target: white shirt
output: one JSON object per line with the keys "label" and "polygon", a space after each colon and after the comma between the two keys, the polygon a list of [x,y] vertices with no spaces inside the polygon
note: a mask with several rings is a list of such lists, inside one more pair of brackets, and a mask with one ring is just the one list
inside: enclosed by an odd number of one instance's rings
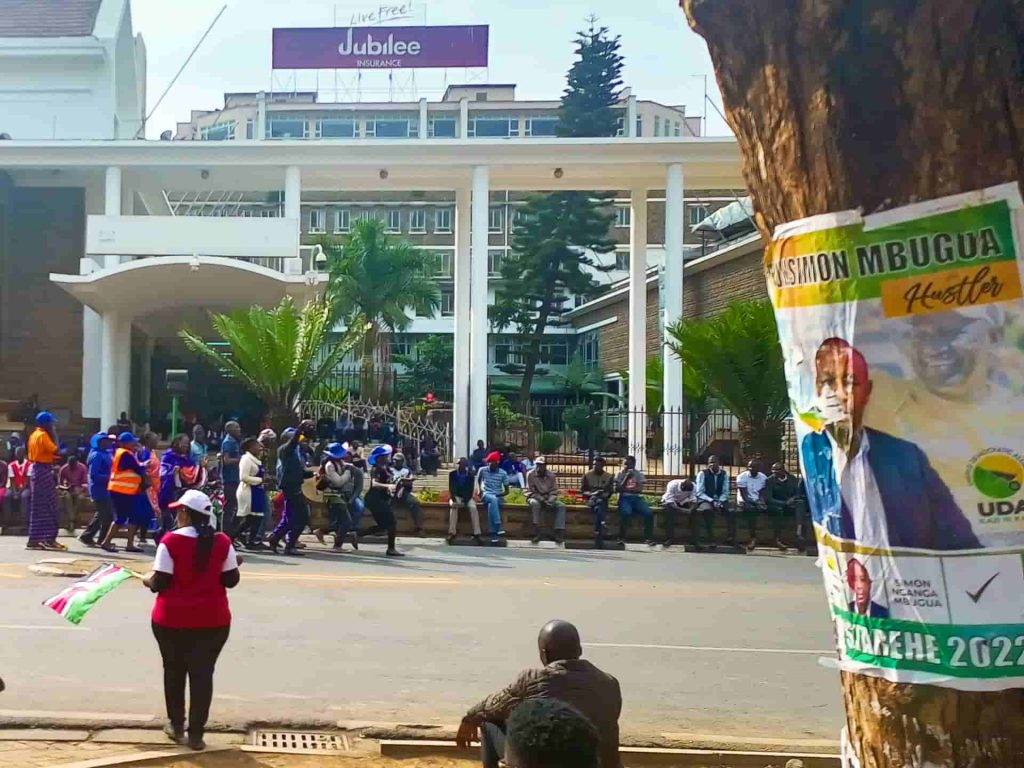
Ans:
{"label": "white shirt", "polygon": [[681,479],[676,479],[669,482],[661,499],[662,504],[669,503],[680,504],[692,500],[695,496],[695,486],[688,490],[683,490],[682,486],[684,481]]}
{"label": "white shirt", "polygon": [[[153,567],[153,570],[169,574],[174,574],[174,561],[166,545],[162,542],[157,549]],[[236,552],[233,546],[229,548],[221,570],[223,572],[234,570],[238,568]],[[188,526],[173,530],[167,535],[179,535],[191,538],[198,538],[198,533],[194,527]]]}
{"label": "white shirt", "polygon": [[736,483],[737,487],[737,502],[741,504],[745,501],[742,490],[746,489],[748,498],[752,501],[764,501],[763,496],[763,492],[766,486],[767,478],[763,473],[759,472],[753,476],[747,469],[738,476]]}
{"label": "white shirt", "polygon": [[883,505],[878,487],[868,462],[868,454],[870,447],[867,432],[862,430],[858,453],[851,461],[847,455],[837,444],[827,429],[825,433],[832,445],[833,463],[839,483],[841,495],[851,514],[857,540],[873,547],[888,548],[889,544]]}

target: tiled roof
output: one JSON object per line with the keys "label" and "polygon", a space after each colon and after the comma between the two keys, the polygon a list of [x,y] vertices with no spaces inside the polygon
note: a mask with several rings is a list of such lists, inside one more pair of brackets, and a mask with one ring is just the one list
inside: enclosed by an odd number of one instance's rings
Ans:
{"label": "tiled roof", "polygon": [[0,37],[73,37],[88,36],[92,34],[95,21],[102,0],[0,0]]}

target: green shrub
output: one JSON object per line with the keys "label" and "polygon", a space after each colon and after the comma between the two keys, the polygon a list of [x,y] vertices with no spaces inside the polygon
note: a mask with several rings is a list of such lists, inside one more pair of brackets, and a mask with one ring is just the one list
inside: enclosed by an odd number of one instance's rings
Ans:
{"label": "green shrub", "polygon": [[559,433],[553,432],[543,432],[538,439],[538,449],[543,454],[555,453],[562,445],[562,437]]}

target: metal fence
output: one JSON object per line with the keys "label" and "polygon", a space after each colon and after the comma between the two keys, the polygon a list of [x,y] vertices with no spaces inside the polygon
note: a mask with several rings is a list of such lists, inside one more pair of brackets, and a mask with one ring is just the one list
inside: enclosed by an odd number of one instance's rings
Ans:
{"label": "metal fence", "polygon": [[[594,457],[600,454],[610,467],[619,467],[626,456],[634,456],[649,475],[692,475],[714,453],[726,467],[742,467],[748,458],[743,455],[740,421],[730,412],[723,409],[706,412],[678,409],[649,413],[641,408],[594,411],[591,424],[582,431],[569,429],[545,430],[539,420],[517,427],[490,430],[492,446],[510,446],[523,452],[544,453],[550,467],[562,474],[583,475]],[[780,460],[792,471],[797,471],[796,443],[791,420],[786,420],[777,450],[759,457],[766,465]]]}

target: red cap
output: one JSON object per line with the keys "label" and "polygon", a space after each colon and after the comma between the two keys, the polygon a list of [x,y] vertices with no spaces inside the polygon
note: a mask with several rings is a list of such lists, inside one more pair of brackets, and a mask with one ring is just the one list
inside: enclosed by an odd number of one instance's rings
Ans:
{"label": "red cap", "polygon": [[494,451],[487,455],[486,460],[487,463],[496,462],[501,462],[501,457],[500,452]]}

